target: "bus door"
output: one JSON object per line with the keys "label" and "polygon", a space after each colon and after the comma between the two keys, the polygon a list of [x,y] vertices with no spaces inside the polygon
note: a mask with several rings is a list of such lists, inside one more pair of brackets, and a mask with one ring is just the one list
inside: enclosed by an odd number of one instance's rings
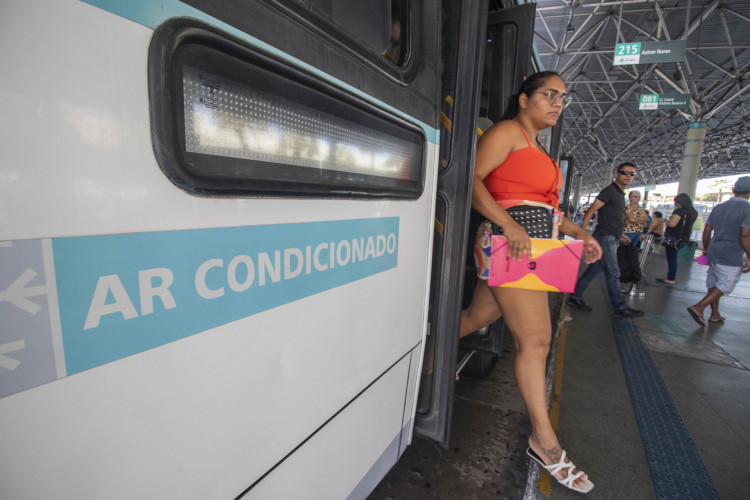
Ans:
{"label": "bus door", "polygon": [[[415,431],[448,446],[459,347],[458,338],[461,308],[468,304],[476,281],[471,250],[479,221],[478,214],[470,210],[473,163],[478,122],[498,121],[510,96],[520,84],[527,73],[531,57],[535,6],[531,4],[489,12],[486,0],[446,2],[444,6],[442,105],[441,145],[436,206],[428,333],[419,395]],[[494,362],[502,346],[502,319],[484,333],[469,335],[461,344],[461,352],[473,357],[480,373],[488,368],[484,364]]]}

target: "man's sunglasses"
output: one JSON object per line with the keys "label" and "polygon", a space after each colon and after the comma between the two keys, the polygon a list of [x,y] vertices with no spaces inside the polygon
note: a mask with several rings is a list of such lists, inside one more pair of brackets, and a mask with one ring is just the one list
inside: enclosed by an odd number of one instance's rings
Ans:
{"label": "man's sunglasses", "polygon": [[622,175],[625,175],[634,177],[636,174],[636,172],[634,171],[619,171],[618,173]]}

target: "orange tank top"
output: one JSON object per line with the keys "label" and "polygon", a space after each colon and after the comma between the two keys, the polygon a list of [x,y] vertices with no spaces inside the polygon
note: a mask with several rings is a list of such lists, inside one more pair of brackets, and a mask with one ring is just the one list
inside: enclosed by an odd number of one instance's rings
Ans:
{"label": "orange tank top", "polygon": [[502,164],[497,167],[485,177],[484,183],[493,198],[499,202],[516,201],[520,203],[525,200],[545,203],[555,208],[559,207],[559,191],[562,186],[562,176],[558,165],[544,152],[532,146],[522,126],[518,124],[528,143],[527,147],[512,152]]}

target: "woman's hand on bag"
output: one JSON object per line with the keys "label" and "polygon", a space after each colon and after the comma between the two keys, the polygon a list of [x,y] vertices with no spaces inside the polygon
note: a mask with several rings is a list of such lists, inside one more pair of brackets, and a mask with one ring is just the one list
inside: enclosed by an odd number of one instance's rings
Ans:
{"label": "woman's hand on bag", "polygon": [[528,234],[521,225],[520,225],[514,221],[508,223],[502,227],[503,231],[503,235],[508,243],[508,257],[521,262],[524,252],[530,257],[531,255],[531,240]]}
{"label": "woman's hand on bag", "polygon": [[597,240],[590,235],[586,234],[583,238],[583,248],[584,260],[588,265],[600,259],[602,255],[602,250]]}

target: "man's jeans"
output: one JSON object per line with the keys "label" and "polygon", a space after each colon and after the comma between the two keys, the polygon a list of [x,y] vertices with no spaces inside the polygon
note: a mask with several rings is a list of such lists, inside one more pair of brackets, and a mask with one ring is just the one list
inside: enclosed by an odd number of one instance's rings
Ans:
{"label": "man's jeans", "polygon": [[577,282],[573,297],[577,299],[581,300],[584,292],[594,278],[603,270],[605,274],[605,278],[607,290],[612,305],[615,310],[621,310],[628,307],[624,299],[619,279],[620,272],[617,260],[617,251],[619,244],[619,238],[609,235],[600,236],[594,235],[593,237],[597,240],[602,249],[602,255],[601,259],[589,265]]}

